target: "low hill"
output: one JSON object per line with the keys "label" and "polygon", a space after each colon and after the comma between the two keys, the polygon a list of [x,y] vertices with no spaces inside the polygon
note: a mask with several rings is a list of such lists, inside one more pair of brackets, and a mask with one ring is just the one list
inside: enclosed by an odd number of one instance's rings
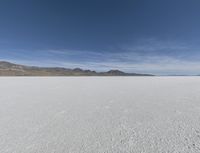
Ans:
{"label": "low hill", "polygon": [[57,67],[44,67],[28,66],[16,64],[4,61],[0,61],[0,76],[153,76],[149,74],[127,73],[117,70],[112,70],[105,72],[98,72],[89,70],[85,70],[78,68],[72,69]]}

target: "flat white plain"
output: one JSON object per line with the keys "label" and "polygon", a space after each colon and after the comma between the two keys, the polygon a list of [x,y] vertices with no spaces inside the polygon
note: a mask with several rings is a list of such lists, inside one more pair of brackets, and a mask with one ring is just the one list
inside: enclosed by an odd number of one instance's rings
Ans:
{"label": "flat white plain", "polygon": [[200,152],[200,77],[0,77],[0,152],[3,153],[179,153],[195,153]]}

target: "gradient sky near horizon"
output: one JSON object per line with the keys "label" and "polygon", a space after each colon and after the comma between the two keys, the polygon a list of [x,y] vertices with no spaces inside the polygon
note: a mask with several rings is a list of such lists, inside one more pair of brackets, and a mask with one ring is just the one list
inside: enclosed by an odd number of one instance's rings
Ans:
{"label": "gradient sky near horizon", "polygon": [[0,60],[4,60],[21,64],[41,66],[59,66],[71,68],[79,67],[85,69],[90,69],[100,71],[105,71],[111,69],[119,69],[127,72],[148,73],[165,75],[172,74],[180,75],[185,74],[189,75],[200,74],[200,0],[0,0]]}

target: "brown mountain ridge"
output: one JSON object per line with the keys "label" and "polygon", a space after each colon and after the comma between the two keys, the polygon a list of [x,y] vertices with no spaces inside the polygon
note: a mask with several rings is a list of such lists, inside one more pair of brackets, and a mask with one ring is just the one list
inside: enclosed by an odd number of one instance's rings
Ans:
{"label": "brown mountain ridge", "polygon": [[5,61],[0,61],[0,76],[152,76],[154,75],[146,74],[131,73],[127,73],[117,70],[112,70],[105,72],[98,72],[89,70],[85,70],[78,68],[73,69],[58,67],[44,67],[28,66],[16,64]]}

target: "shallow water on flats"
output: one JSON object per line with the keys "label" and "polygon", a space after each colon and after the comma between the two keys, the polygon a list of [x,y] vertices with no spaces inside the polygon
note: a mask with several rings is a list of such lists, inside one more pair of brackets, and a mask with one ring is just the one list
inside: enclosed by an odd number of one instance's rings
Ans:
{"label": "shallow water on flats", "polygon": [[179,153],[196,153],[200,152],[200,77],[0,77],[0,152],[3,153]]}

